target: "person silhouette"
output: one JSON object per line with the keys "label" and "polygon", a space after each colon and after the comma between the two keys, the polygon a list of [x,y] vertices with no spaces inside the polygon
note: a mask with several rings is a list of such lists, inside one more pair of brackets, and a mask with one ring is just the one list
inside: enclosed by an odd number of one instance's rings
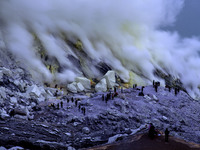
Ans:
{"label": "person silhouette", "polygon": [[156,131],[155,132],[155,128],[153,124],[151,122],[150,125],[148,135],[151,139],[154,139]]}
{"label": "person silhouette", "polygon": [[169,133],[168,128],[166,128],[165,133],[165,142],[168,142],[169,135],[170,131]]}

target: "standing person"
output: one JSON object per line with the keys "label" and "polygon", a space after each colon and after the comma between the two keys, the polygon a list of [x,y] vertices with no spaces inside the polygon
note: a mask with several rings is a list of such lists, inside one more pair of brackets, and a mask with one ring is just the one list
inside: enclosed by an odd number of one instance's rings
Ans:
{"label": "standing person", "polygon": [[75,103],[76,108],[77,107],[78,101],[76,98]]}
{"label": "standing person", "polygon": [[155,129],[155,128],[153,124],[151,122],[150,124],[148,136],[152,139],[155,137],[155,132],[156,134]]}
{"label": "standing person", "polygon": [[59,103],[57,103],[57,109],[59,109]]}
{"label": "standing person", "polygon": [[156,83],[154,86],[155,88],[156,93],[158,90],[158,85]]}
{"label": "standing person", "polygon": [[78,107],[79,111],[81,110],[81,106],[80,103]]}
{"label": "standing person", "polygon": [[107,104],[108,101],[108,94],[107,93],[105,100]]}
{"label": "standing person", "polygon": [[166,128],[165,133],[165,142],[168,142],[169,133],[168,128]]}
{"label": "standing person", "polygon": [[63,101],[60,102],[61,108],[63,108]]}
{"label": "standing person", "polygon": [[74,98],[72,96],[71,100],[73,104],[74,101]]}
{"label": "standing person", "polygon": [[116,87],[114,87],[114,93],[116,93]]}
{"label": "standing person", "polygon": [[85,107],[84,106],[83,111],[84,116],[86,111]]}

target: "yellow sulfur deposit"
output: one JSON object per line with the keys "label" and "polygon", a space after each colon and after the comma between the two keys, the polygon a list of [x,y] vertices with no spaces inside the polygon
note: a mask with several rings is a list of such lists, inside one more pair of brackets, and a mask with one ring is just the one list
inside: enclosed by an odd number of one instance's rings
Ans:
{"label": "yellow sulfur deposit", "polygon": [[130,86],[130,84],[128,83],[124,83],[122,84],[124,88],[129,88]]}
{"label": "yellow sulfur deposit", "polygon": [[128,82],[121,84],[124,85],[122,86],[126,88],[130,88],[134,85],[132,84],[137,84],[139,86],[145,86],[146,84],[146,83],[140,76],[135,73],[131,71],[129,73],[129,77],[130,77]]}
{"label": "yellow sulfur deposit", "polygon": [[139,86],[146,86],[147,85],[143,78],[138,75],[135,73],[131,71],[130,70],[129,75],[130,77],[129,82],[131,86],[131,88],[133,84],[137,84]]}
{"label": "yellow sulfur deposit", "polygon": [[48,65],[46,66],[49,71],[53,74],[55,74],[56,73],[58,69],[58,65],[54,64],[52,65]]}
{"label": "yellow sulfur deposit", "polygon": [[75,46],[78,50],[82,50],[83,49],[83,45],[81,41],[79,40],[77,40],[76,44],[75,42]]}
{"label": "yellow sulfur deposit", "polygon": [[95,86],[96,84],[91,78],[90,81],[91,86]]}

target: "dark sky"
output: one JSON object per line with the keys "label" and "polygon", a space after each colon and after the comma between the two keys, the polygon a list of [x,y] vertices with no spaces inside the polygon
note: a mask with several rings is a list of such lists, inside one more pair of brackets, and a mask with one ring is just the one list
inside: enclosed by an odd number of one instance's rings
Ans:
{"label": "dark sky", "polygon": [[173,27],[169,27],[169,29],[173,31],[174,30],[178,31],[179,34],[184,37],[199,36],[200,38],[200,0],[185,0],[185,4],[182,10],[178,16],[174,26]]}

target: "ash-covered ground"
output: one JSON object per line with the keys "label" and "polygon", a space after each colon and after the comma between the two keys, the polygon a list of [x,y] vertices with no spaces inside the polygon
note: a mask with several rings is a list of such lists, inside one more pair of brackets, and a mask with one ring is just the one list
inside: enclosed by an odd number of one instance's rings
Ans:
{"label": "ash-covered ground", "polygon": [[[153,123],[157,129],[164,132],[165,128],[169,128],[170,135],[200,144],[200,115],[198,111],[200,107],[200,102],[192,99],[187,93],[180,91],[176,96],[173,88],[170,92],[168,88],[158,86],[158,93],[151,85],[144,88],[144,96],[138,96],[140,91],[141,87],[121,90],[117,89],[118,95],[113,98],[111,96],[107,102],[106,95],[115,91],[94,93],[66,94],[54,88],[45,87],[38,85],[25,79],[16,81],[13,75],[17,70],[10,71],[5,68],[1,68],[2,75],[1,82],[1,97],[0,114],[1,118],[0,123],[0,145],[8,149],[15,146],[19,146],[26,149],[74,149],[86,148],[106,143],[111,143],[130,135],[148,132],[146,125]],[[23,74],[23,70],[18,69],[18,73]],[[102,97],[104,94],[104,100]]]}

